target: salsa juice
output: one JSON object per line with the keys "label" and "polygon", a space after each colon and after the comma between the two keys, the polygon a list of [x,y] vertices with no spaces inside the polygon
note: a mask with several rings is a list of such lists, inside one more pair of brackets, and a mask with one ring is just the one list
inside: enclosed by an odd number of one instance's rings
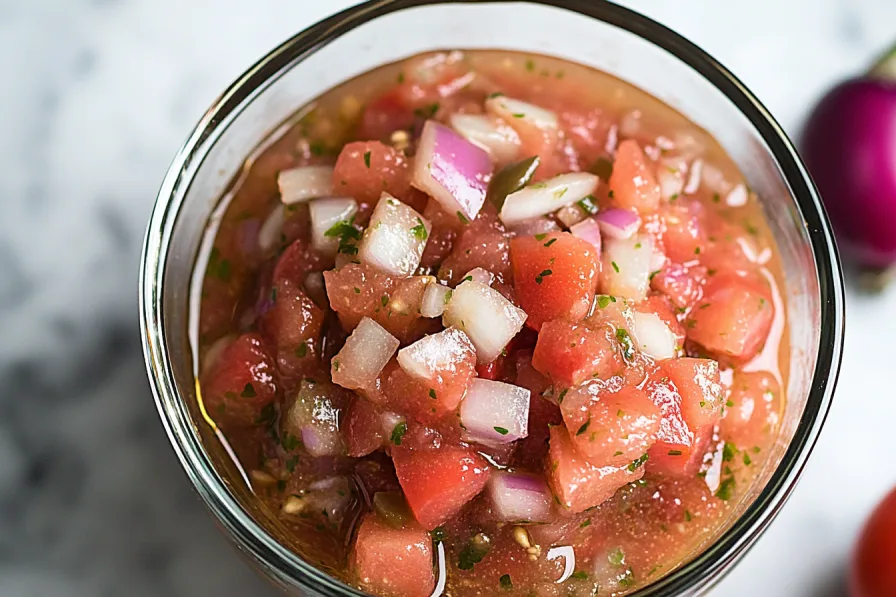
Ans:
{"label": "salsa juice", "polygon": [[667,574],[718,535],[759,473],[783,413],[789,356],[780,263],[757,198],[729,158],[707,133],[655,98],[609,75],[558,59],[500,51],[432,53],[375,70],[330,91],[299,112],[233,182],[207,265],[200,306],[201,409],[230,446],[257,499],[286,533],[285,543],[313,564],[372,594],[427,597],[439,586],[448,595],[622,595]]}

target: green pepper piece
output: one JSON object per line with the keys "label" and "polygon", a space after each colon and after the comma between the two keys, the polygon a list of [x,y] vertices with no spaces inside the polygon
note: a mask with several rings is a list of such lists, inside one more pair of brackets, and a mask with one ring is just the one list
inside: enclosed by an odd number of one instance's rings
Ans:
{"label": "green pepper piece", "polygon": [[500,211],[508,195],[521,189],[530,181],[540,163],[540,159],[538,155],[507,165],[494,175],[487,190],[487,201],[491,202]]}
{"label": "green pepper piece", "polygon": [[405,499],[401,493],[397,492],[377,492],[373,498],[373,508],[380,518],[390,526],[397,529],[401,528],[411,519],[412,515]]}
{"label": "green pepper piece", "polygon": [[613,168],[613,162],[605,157],[599,157],[592,165],[589,170],[593,174],[597,175],[603,182],[608,182],[612,174]]}

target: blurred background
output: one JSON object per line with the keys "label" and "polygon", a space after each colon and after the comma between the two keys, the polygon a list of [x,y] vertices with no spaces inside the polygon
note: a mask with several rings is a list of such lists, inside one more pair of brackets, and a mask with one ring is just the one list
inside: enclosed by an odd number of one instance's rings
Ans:
{"label": "blurred background", "polygon": [[[143,234],[161,177],[181,142],[216,95],[257,58],[298,30],[353,3],[347,0],[28,0],[0,0],[0,45],[4,79],[0,93],[0,507],[0,595],[7,597],[265,596],[271,594],[219,535],[181,470],[160,426],[145,377],[137,323],[137,269]],[[855,535],[871,508],[896,481],[891,434],[896,415],[892,378],[892,338],[896,337],[896,286],[874,298],[849,290],[846,349],[839,390],[825,430],[796,492],[759,544],[713,594],[737,597],[758,595],[828,597],[845,594],[842,578]],[[896,3],[892,0],[755,0],[751,2],[636,0],[623,2],[688,36],[735,72],[795,137],[812,105],[831,84],[863,69],[896,38]]]}

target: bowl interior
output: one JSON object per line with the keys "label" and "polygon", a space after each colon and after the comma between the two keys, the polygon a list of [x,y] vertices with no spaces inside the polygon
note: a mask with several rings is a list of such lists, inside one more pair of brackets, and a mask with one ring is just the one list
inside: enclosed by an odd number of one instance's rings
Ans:
{"label": "bowl interior", "polygon": [[[439,49],[505,49],[551,55],[595,67],[635,85],[667,103],[713,135],[734,160],[760,198],[779,248],[784,273],[791,359],[786,412],[776,445],[749,497],[743,501],[728,524],[743,527],[728,532],[725,554],[737,553],[766,523],[800,469],[825,414],[831,391],[826,382],[836,373],[842,329],[842,298],[834,247],[810,183],[782,132],[741,85],[694,46],[653,22],[605,2],[565,2],[599,19],[566,9],[533,2],[492,2],[414,6],[417,0],[370,3],[324,22],[294,38],[248,72],[205,117],[166,178],[149,231],[144,276],[144,306],[147,353],[163,420],[192,480],[231,533],[277,551],[278,557],[298,560],[274,541],[286,541],[276,523],[268,524],[272,538],[252,522],[269,518],[252,500],[238,472],[202,420],[195,398],[198,299],[204,267],[217,222],[228,201],[221,197],[249,155],[302,106],[332,86],[379,65],[422,52]],[[694,563],[709,567],[722,565],[720,542]],[[293,574],[275,569],[283,583],[292,584]],[[655,590],[671,590],[678,581],[666,579]],[[754,516],[739,521],[751,507]]]}

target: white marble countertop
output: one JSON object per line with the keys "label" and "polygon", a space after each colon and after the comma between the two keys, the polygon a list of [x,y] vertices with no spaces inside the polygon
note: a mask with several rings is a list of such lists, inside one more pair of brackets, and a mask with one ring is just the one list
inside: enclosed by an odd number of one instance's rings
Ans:
{"label": "white marble countertop", "polygon": [[[0,595],[11,597],[206,597],[271,594],[221,538],[182,474],[159,424],[145,380],[136,323],[136,289],[139,246],[158,184],[178,145],[216,94],[259,56],[297,30],[351,3],[347,0],[29,0],[0,0],[0,43],[5,81],[0,98],[0,323],[0,406]],[[855,533],[871,507],[896,480],[891,449],[896,407],[892,387],[892,338],[896,336],[896,287],[875,300],[849,293],[847,343],[839,389],[827,426],[799,487],[761,542],[712,594],[737,597],[758,595],[828,597],[842,594],[842,575]],[[631,0],[626,3],[682,32],[725,63],[751,87],[792,134],[797,132],[811,101],[834,81],[860,69],[896,36],[896,4],[891,0],[755,0],[751,2]]]}

